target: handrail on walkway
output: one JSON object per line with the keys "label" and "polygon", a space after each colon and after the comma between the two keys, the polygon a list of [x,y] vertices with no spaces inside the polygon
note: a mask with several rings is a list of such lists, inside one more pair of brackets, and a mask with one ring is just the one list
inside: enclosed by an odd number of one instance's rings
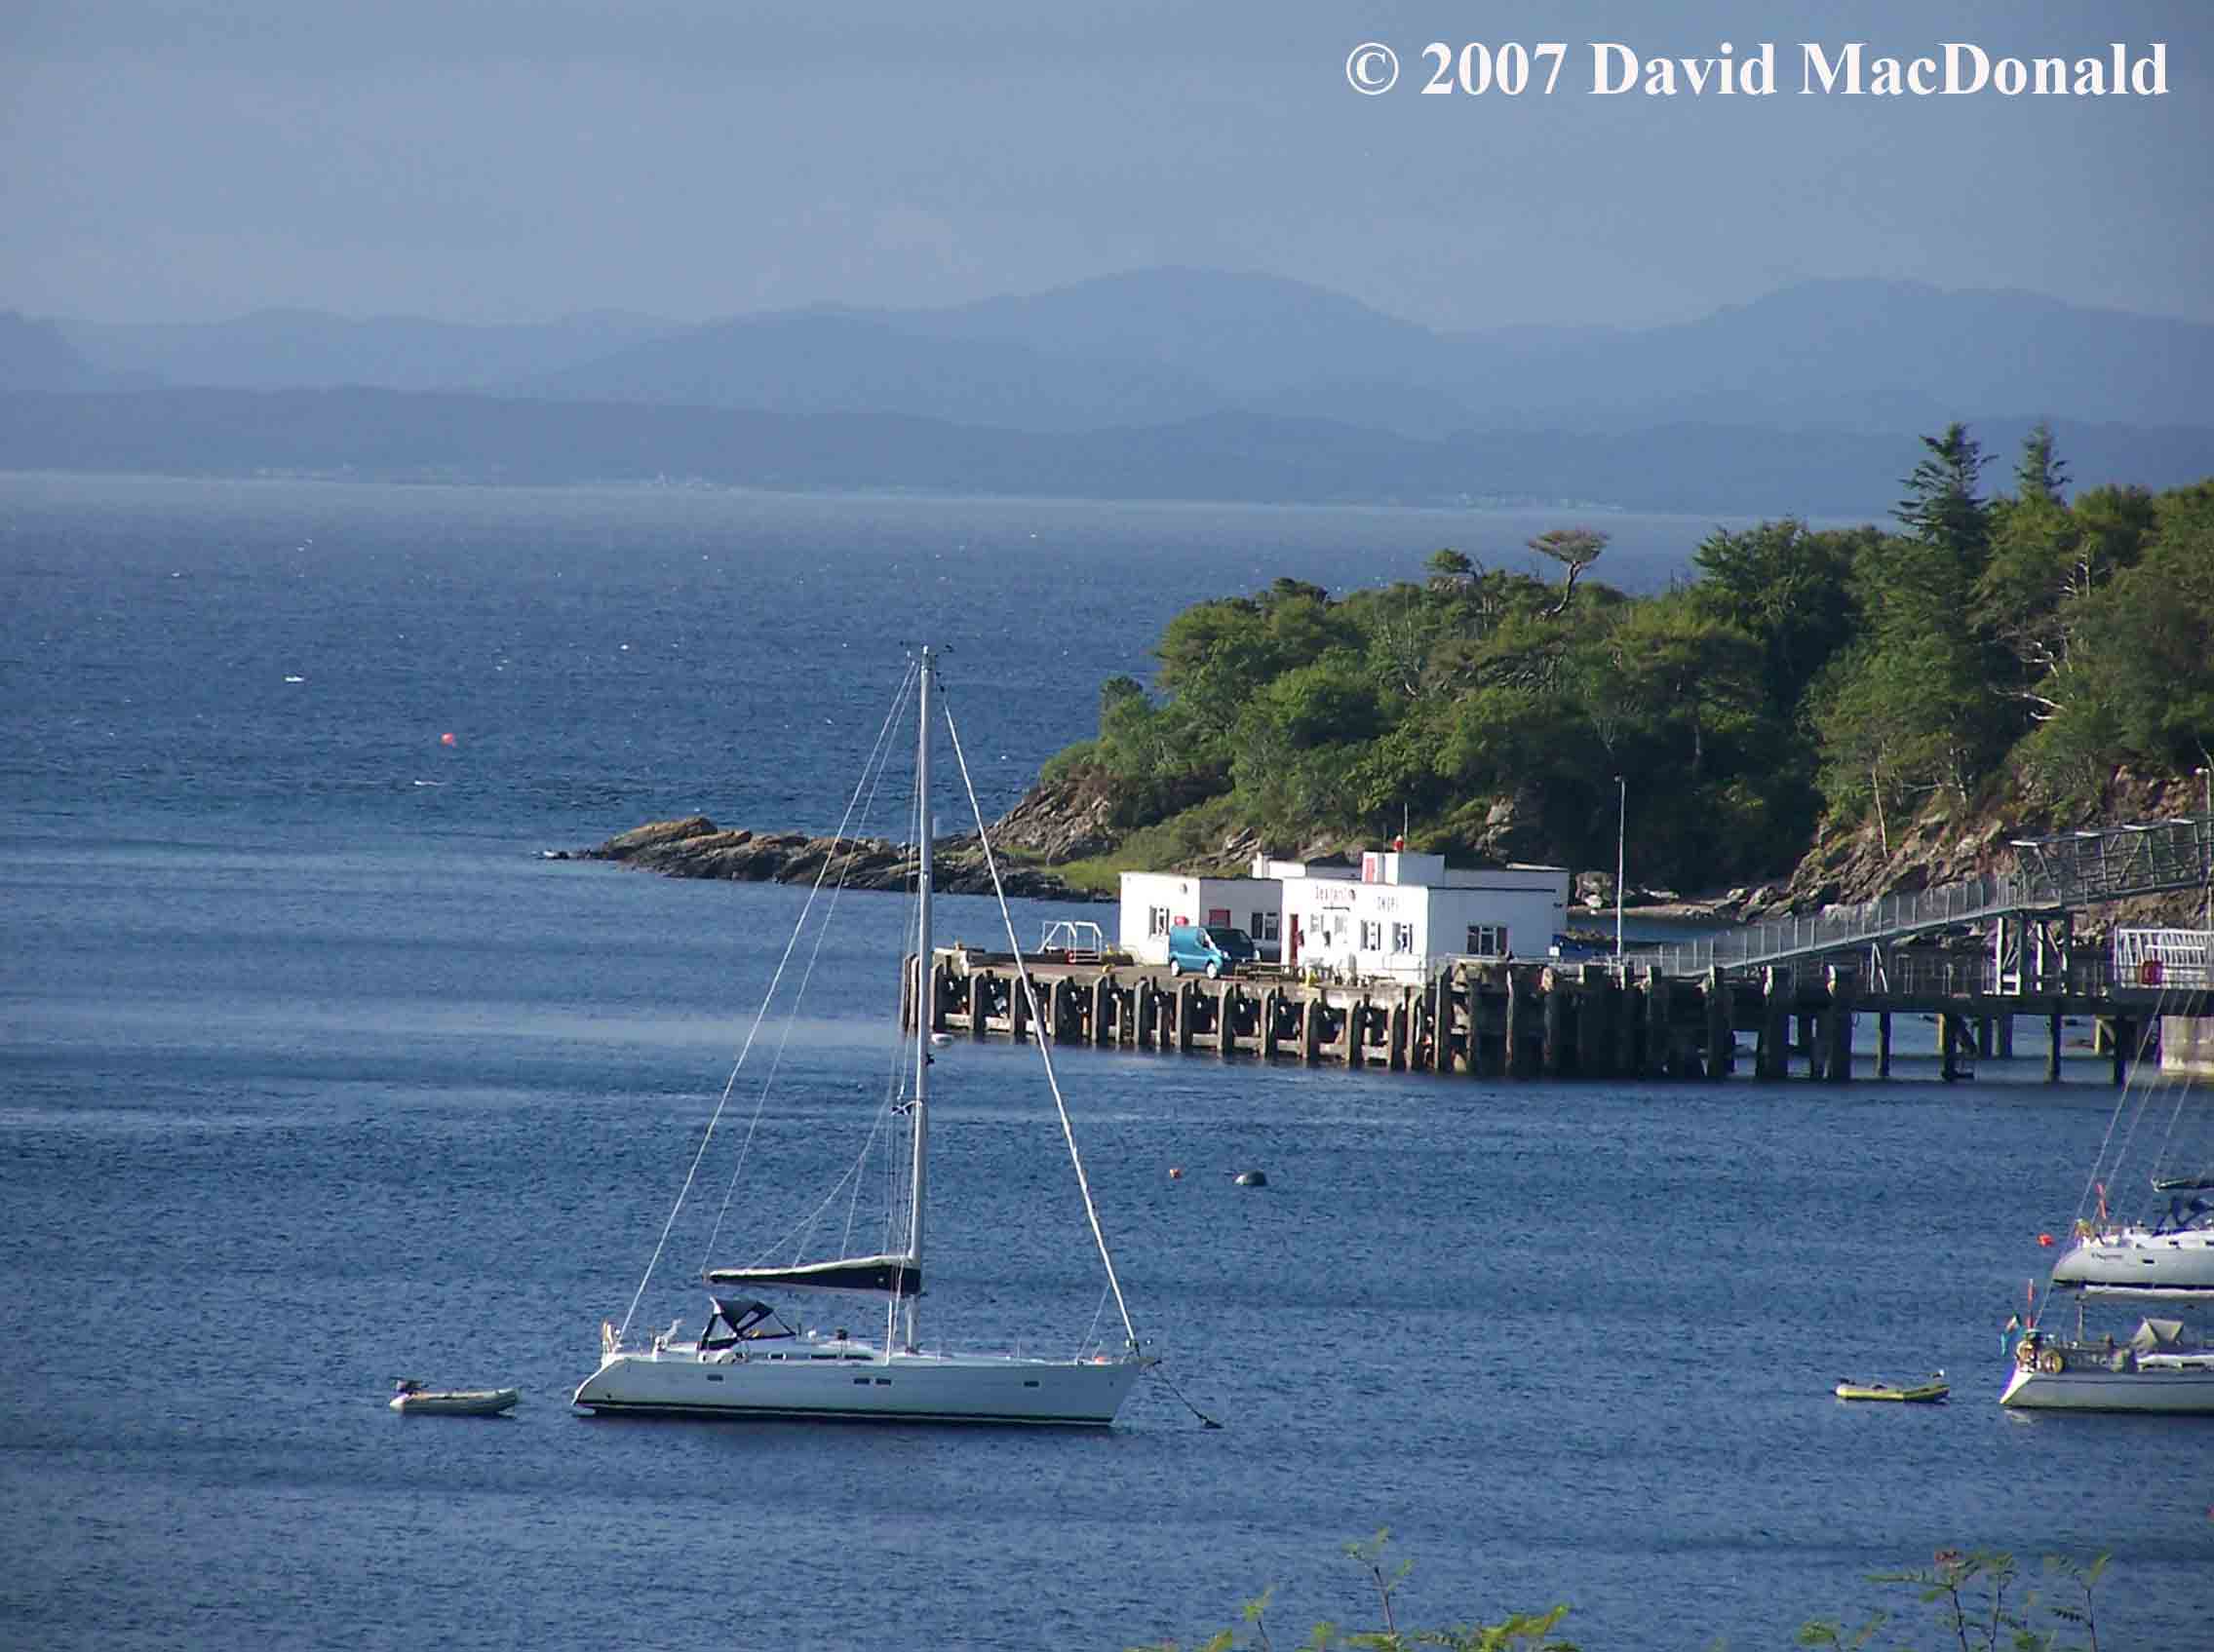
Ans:
{"label": "handrail on walkway", "polygon": [[2011,916],[2056,916],[2087,904],[2214,884],[2214,814],[2012,841],[2022,871],[1987,874],[1931,889],[1766,922],[1695,941],[1636,948],[1635,959],[1676,976],[1704,975],[1709,969],[1747,969],[1877,945],[1941,930]]}

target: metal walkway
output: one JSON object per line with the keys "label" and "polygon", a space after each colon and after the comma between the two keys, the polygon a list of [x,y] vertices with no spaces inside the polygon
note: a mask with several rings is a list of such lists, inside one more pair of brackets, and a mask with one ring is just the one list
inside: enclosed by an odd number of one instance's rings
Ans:
{"label": "metal walkway", "polygon": [[1964,926],[1979,926],[2012,918],[2056,917],[2102,903],[2214,884],[2214,815],[2194,817],[2012,841],[2022,870],[2014,874],[1992,874],[1919,892],[1751,926],[1696,942],[1634,949],[1634,961],[1656,964],[1669,976],[1700,976],[1711,969],[1743,970],[1877,946]]}

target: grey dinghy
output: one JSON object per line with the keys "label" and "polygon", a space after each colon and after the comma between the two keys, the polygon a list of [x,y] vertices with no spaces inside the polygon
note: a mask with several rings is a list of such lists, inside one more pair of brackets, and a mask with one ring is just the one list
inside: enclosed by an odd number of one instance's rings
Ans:
{"label": "grey dinghy", "polygon": [[390,1408],[405,1415],[498,1415],[515,1407],[520,1400],[520,1390],[515,1388],[473,1390],[430,1390],[417,1379],[400,1379],[395,1385],[397,1393],[389,1402]]}

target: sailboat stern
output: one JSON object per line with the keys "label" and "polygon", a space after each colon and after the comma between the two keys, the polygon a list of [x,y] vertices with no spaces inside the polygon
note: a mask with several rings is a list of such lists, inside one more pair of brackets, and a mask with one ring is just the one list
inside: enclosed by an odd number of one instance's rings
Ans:
{"label": "sailboat stern", "polygon": [[2178,1322],[2147,1320],[2126,1343],[2106,1339],[2096,1342],[2064,1341],[2037,1331],[2027,1332],[2017,1345],[2014,1367],[2000,1397],[2001,1405],[2014,1409],[2121,1411],[2173,1414],[2214,1414],[2214,1348],[2190,1346],[2180,1342]]}

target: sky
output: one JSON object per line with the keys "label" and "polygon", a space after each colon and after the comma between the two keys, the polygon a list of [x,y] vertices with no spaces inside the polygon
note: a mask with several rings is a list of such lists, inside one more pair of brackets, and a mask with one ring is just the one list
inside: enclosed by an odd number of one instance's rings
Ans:
{"label": "sky", "polygon": [[[2214,0],[1531,0],[1282,4],[1240,0],[973,0],[767,7],[724,0],[10,0],[0,19],[0,309],[97,321],[208,321],[273,305],[496,324],[611,308],[686,322],[812,304],[932,307],[1163,264],[1259,271],[1304,281],[1441,330],[1519,325],[1649,325],[1692,318],[1808,278],[1870,277],[2034,291],[2087,305],[2214,322]],[[1910,58],[1960,41],[1998,57],[2078,57],[2167,43],[2164,97],[1801,95],[1805,44]],[[1621,43],[1641,58],[1717,56],[1726,39],[1738,59],[1772,41],[1780,85],[1773,96],[1602,95],[1593,88],[1595,43]],[[1566,47],[1553,93],[1427,94],[1429,43]],[[1350,56],[1372,42],[1398,54],[1400,80],[1376,96],[1355,91]]]}

